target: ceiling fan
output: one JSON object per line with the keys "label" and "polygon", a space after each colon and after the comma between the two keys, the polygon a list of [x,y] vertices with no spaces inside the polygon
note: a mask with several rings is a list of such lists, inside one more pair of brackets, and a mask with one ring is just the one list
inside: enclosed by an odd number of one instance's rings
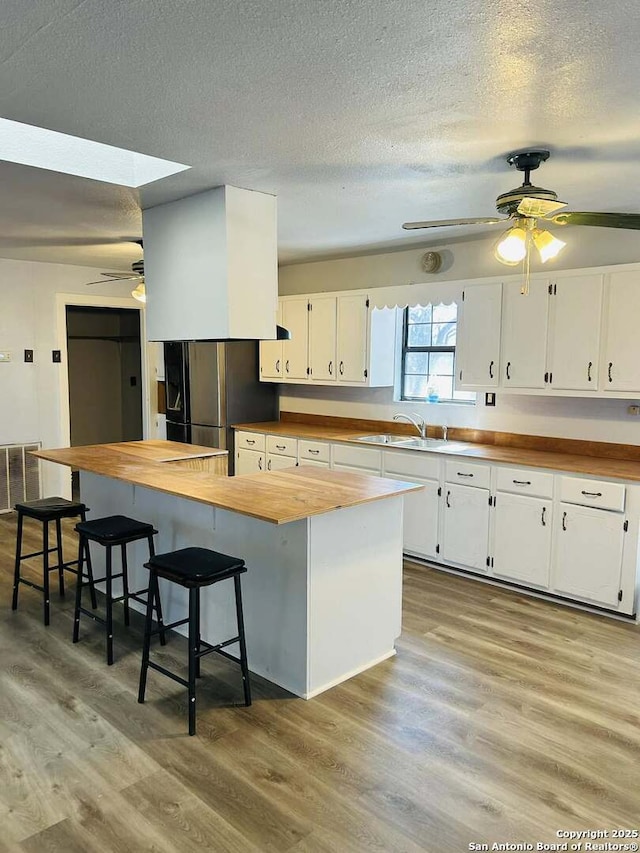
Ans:
{"label": "ceiling fan", "polygon": [[[131,295],[140,302],[146,303],[146,296],[144,274],[144,260],[140,259],[131,265],[132,273],[120,272],[104,272],[100,274],[106,278],[96,281],[88,282],[87,285],[92,285],[122,281],[132,281],[136,282],[135,288],[131,291]],[[133,241],[142,248],[144,243],[141,239]]]}
{"label": "ceiling fan", "polygon": [[557,256],[566,243],[539,225],[539,221],[559,226],[578,225],[640,230],[640,214],[599,212],[558,212],[568,204],[559,200],[555,191],[531,185],[530,174],[549,158],[550,154],[548,150],[537,149],[510,154],[506,162],[525,174],[522,186],[499,195],[496,201],[496,208],[502,217],[467,218],[404,223],[402,227],[407,230],[434,228],[458,225],[512,223],[508,229],[498,240],[494,252],[496,259],[507,265],[515,265],[524,260],[527,273],[531,244],[535,246],[543,263]]}

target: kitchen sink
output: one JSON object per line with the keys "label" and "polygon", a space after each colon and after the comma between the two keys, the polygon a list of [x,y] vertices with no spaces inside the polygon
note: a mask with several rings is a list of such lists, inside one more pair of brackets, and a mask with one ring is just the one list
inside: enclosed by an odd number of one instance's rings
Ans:
{"label": "kitchen sink", "polygon": [[359,437],[355,440],[360,442],[376,444],[392,445],[403,444],[410,439],[405,435],[380,434],[376,435],[371,435]]}

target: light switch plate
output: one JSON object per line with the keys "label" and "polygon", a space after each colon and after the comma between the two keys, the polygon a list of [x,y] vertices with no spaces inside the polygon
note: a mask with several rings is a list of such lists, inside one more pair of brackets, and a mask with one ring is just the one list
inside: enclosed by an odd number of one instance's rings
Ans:
{"label": "light switch plate", "polygon": [[9,351],[0,351],[0,363],[9,362],[11,362],[12,358],[12,353]]}

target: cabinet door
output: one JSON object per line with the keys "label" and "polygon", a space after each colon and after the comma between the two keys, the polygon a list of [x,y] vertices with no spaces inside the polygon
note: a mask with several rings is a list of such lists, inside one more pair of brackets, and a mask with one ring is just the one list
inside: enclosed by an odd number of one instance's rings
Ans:
{"label": "cabinet door", "polygon": [[300,460],[299,464],[305,466],[329,468],[329,461],[313,460],[304,458]]}
{"label": "cabinet door", "polygon": [[499,381],[500,371],[499,361],[502,300],[502,283],[497,283],[465,287],[458,323],[456,357],[457,387],[468,389],[479,387],[496,387]]}
{"label": "cabinet door", "polygon": [[494,538],[492,551],[493,559],[493,574],[527,585],[548,588],[551,551],[552,513],[551,501],[524,496],[498,492],[496,496]]}
{"label": "cabinet door", "polygon": [[[259,346],[260,352],[260,379],[270,381],[283,379],[283,341],[268,340],[266,341],[261,341]],[[282,325],[282,303],[279,301],[277,317],[277,324]]]}
{"label": "cabinet door", "polygon": [[266,467],[268,471],[271,471],[294,467],[298,464],[294,457],[290,457],[273,454],[267,454],[267,462]]}
{"label": "cabinet door", "polygon": [[556,511],[554,540],[555,544],[552,579],[553,588],[559,593],[588,600],[607,607],[617,607],[621,576],[624,536],[624,518],[622,514],[564,503],[560,503]]}
{"label": "cabinet door", "polygon": [[342,296],[338,298],[337,313],[337,341],[338,381],[366,384],[367,375],[368,327],[368,299],[365,293],[351,296]]}
{"label": "cabinet door", "polygon": [[549,376],[551,388],[567,390],[596,390],[598,385],[598,372],[603,278],[600,274],[561,278],[554,285],[550,301],[551,313]]}
{"label": "cabinet door", "polygon": [[640,315],[640,273],[634,272],[620,272],[611,274],[607,290],[607,316],[601,373],[602,378],[600,387],[605,391],[640,391],[640,349],[637,320]]}
{"label": "cabinet door", "polygon": [[264,455],[262,452],[243,449],[236,450],[236,459],[235,474],[239,475],[256,473],[265,469],[264,460]]}
{"label": "cabinet door", "polygon": [[489,514],[489,490],[476,488],[449,483],[445,483],[443,511],[444,517],[444,529],[442,558],[445,563],[456,563],[482,572],[487,571]]}
{"label": "cabinet door", "polygon": [[424,489],[419,492],[408,493],[404,497],[403,526],[403,546],[404,550],[416,555],[436,559],[438,540],[440,499],[438,495],[439,484],[438,480],[427,480],[412,476],[410,481],[423,485]]}
{"label": "cabinet door", "polygon": [[337,330],[337,298],[333,296],[320,296],[310,298],[309,327],[309,364],[311,372],[310,377],[311,381],[335,381],[337,373],[336,352]]}
{"label": "cabinet door", "polygon": [[541,388],[545,386],[548,312],[548,281],[532,280],[530,284],[530,291],[528,295],[522,295],[520,291],[521,286],[519,282],[510,282],[504,285],[503,294],[502,351],[502,383],[505,388]]}
{"label": "cabinet door", "polygon": [[380,471],[375,469],[358,467],[352,465],[342,464],[333,464],[332,469],[338,471],[350,472],[363,475],[376,476],[380,476]]}
{"label": "cabinet door", "polygon": [[291,332],[291,339],[283,342],[282,351],[282,356],[284,367],[284,378],[288,380],[305,380],[309,377],[307,373],[308,363],[308,297],[282,300],[282,325]]}

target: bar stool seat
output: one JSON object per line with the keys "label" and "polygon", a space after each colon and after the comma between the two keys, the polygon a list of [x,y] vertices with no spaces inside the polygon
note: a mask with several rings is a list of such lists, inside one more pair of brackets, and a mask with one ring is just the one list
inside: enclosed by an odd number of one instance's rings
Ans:
{"label": "bar stool seat", "polygon": [[[79,581],[76,591],[76,600],[74,616],[73,642],[77,643],[79,639],[80,616],[85,615],[97,622],[105,625],[107,642],[106,653],[108,666],[113,664],[113,604],[122,601],[124,605],[124,624],[130,626],[129,600],[134,600],[155,610],[159,628],[160,640],[162,645],[166,643],[160,599],[152,595],[149,587],[135,591],[129,591],[128,575],[127,544],[147,538],[150,558],[155,554],[153,538],[157,533],[152,524],[120,515],[115,515],[78,523],[75,528],[79,535]],[[94,542],[106,548],[106,576],[94,580],[93,584],[106,582],[106,619],[101,617],[82,607],[83,584],[81,570],[85,556],[90,559],[89,542]],[[112,550],[115,546],[121,549],[121,572],[114,574],[112,564]],[[122,577],[123,594],[119,596],[113,596],[112,582]]]}
{"label": "bar stool seat", "polygon": [[[251,705],[251,697],[241,593],[240,575],[248,570],[242,559],[199,547],[189,547],[171,552],[154,556],[144,566],[150,570],[149,596],[147,608],[138,701],[144,703],[148,667],[152,668],[186,687],[189,695],[189,734],[194,735],[196,731],[196,700],[195,681],[200,675],[200,657],[215,652],[241,665],[245,705]],[[165,631],[188,623],[188,680],[149,659],[151,637],[159,631],[152,631],[152,597],[156,597],[159,603],[159,577],[189,589],[189,617],[164,626]],[[237,627],[238,635],[214,645],[202,640],[200,633],[200,589],[230,578],[234,579]],[[239,643],[240,658],[230,654],[224,648]]]}
{"label": "bar stool seat", "polygon": [[[78,560],[64,561],[61,519],[81,517],[82,521],[86,520],[87,506],[81,502],[68,500],[59,496],[53,496],[32,501],[16,503],[14,508],[18,515],[12,610],[17,610],[20,583],[29,586],[43,593],[44,617],[45,627],[50,623],[50,595],[49,572],[58,571],[59,594],[62,598],[65,594],[64,571],[78,574],[79,570],[72,567],[78,565]],[[42,549],[28,554],[22,554],[23,534],[23,524],[26,517],[42,523]],[[43,585],[36,584],[21,576],[21,562],[40,555],[43,559]],[[86,565],[91,589],[92,607],[97,607],[90,560]],[[56,543],[54,547],[49,547],[49,525],[52,521],[56,524]],[[57,565],[49,566],[49,555],[57,551]]]}

